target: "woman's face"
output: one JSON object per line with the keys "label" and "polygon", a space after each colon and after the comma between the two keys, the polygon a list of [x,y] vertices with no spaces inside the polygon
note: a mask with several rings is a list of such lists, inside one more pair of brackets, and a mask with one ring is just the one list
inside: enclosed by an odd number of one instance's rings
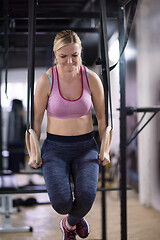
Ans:
{"label": "woman's face", "polygon": [[56,51],[55,54],[57,60],[57,64],[64,70],[68,71],[72,71],[76,69],[76,68],[80,66],[81,62],[81,48],[79,44],[75,43],[74,43],[63,47]]}

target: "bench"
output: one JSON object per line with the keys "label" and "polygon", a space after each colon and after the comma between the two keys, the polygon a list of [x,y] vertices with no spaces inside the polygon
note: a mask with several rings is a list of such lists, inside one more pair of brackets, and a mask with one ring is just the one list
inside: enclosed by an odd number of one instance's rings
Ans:
{"label": "bench", "polygon": [[30,226],[19,226],[21,227],[12,226],[11,221],[11,214],[18,211],[16,207],[15,209],[13,206],[13,203],[12,196],[16,194],[39,193],[47,192],[45,186],[37,186],[29,187],[31,186],[22,187],[18,187],[16,179],[16,176],[13,174],[8,174],[6,175],[1,175],[0,178],[0,213],[4,214],[3,215],[4,221],[3,227],[0,227],[0,233],[5,233],[24,232],[32,232],[33,230],[34,229]]}

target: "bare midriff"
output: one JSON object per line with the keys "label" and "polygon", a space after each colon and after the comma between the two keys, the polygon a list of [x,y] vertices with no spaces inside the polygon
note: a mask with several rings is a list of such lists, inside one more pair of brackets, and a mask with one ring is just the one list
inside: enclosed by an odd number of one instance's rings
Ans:
{"label": "bare midriff", "polygon": [[65,119],[61,119],[48,116],[47,117],[48,121],[47,122],[47,132],[51,134],[67,136],[71,136],[82,135],[90,132],[93,131],[93,127],[92,116],[90,112],[88,115],[83,116],[79,118]]}

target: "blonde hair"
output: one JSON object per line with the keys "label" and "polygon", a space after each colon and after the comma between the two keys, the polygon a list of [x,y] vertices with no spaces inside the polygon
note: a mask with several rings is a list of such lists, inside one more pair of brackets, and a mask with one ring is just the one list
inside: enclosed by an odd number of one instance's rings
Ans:
{"label": "blonde hair", "polygon": [[54,40],[54,43],[53,48],[54,52],[55,52],[61,48],[67,45],[72,43],[76,43],[80,45],[81,49],[82,48],[81,43],[81,41],[77,34],[74,31],[70,30],[63,30],[58,33],[57,34]]}

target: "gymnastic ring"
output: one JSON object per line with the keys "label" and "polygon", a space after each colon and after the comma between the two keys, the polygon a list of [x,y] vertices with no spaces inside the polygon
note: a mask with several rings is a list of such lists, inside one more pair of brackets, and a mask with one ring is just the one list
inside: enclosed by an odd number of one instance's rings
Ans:
{"label": "gymnastic ring", "polygon": [[31,147],[30,140],[30,136],[32,137],[35,149],[36,155],[36,159],[35,159],[37,164],[39,164],[41,161],[41,153],[39,144],[37,136],[34,130],[32,129],[28,129],[30,130],[26,130],[25,137],[26,146],[28,151],[29,156],[31,157]]}
{"label": "gymnastic ring", "polygon": [[[104,156],[105,150],[108,154],[110,150],[110,148],[112,137],[112,128],[113,127],[109,126],[107,127],[102,140],[100,150],[100,160],[102,161],[104,160]],[[108,147],[106,150],[106,146],[108,140],[109,142]]]}

